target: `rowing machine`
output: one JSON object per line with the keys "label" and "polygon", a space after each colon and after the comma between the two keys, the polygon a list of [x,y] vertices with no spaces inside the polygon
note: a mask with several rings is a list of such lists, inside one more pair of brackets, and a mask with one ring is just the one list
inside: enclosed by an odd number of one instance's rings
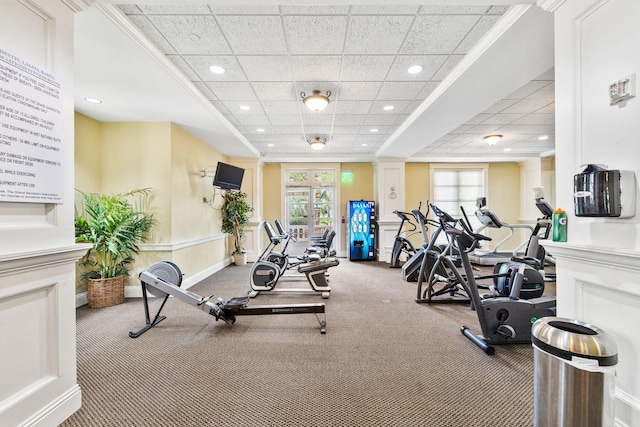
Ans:
{"label": "rowing machine", "polygon": [[[204,297],[180,288],[182,280],[182,274],[179,268],[171,262],[163,261],[153,265],[139,275],[142,288],[146,325],[138,331],[129,333],[130,338],[136,338],[155,326],[167,317],[160,314],[169,297],[172,296],[205,312],[215,317],[216,321],[222,320],[229,325],[234,325],[237,316],[283,314],[314,314],[320,325],[321,334],[326,334],[325,304],[321,303],[281,305],[264,305],[248,307],[249,297],[236,297],[229,300],[218,298],[216,302],[211,301],[212,295]],[[159,308],[152,321],[149,310],[148,294],[164,299]],[[322,314],[322,318],[318,318],[318,314]]]}

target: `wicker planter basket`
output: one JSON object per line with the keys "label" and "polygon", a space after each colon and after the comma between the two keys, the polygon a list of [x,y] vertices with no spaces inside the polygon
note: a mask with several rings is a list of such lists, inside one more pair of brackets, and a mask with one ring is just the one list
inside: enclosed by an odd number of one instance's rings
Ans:
{"label": "wicker planter basket", "polygon": [[124,290],[125,276],[119,276],[114,278],[100,279],[88,279],[87,295],[88,299],[88,303],[91,308],[98,308],[107,307],[119,304],[124,301]]}

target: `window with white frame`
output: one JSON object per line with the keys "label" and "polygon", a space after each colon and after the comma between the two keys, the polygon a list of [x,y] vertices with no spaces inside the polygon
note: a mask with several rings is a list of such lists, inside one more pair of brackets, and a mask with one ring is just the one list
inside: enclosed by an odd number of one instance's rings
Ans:
{"label": "window with white frame", "polygon": [[431,165],[431,203],[456,218],[462,217],[461,205],[463,207],[474,229],[478,228],[480,224],[476,218],[474,213],[476,209],[476,202],[477,198],[486,196],[487,188],[487,174],[488,166],[485,164],[471,164],[467,165]]}

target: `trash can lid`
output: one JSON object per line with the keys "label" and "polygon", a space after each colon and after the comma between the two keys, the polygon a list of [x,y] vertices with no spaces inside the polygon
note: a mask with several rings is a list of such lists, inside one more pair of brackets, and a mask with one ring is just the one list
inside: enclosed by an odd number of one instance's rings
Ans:
{"label": "trash can lid", "polygon": [[573,356],[597,360],[600,366],[612,366],[617,364],[617,347],[614,340],[607,334],[596,326],[577,320],[550,316],[538,319],[532,326],[532,343],[539,348],[564,359],[571,360]]}

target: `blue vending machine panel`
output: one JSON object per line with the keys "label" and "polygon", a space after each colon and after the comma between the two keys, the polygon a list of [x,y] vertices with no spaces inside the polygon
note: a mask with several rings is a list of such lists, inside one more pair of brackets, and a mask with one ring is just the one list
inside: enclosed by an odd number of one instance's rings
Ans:
{"label": "blue vending machine panel", "polygon": [[349,260],[376,260],[376,254],[375,243],[376,237],[376,230],[375,201],[349,201],[347,205],[347,246],[348,244],[347,256]]}

